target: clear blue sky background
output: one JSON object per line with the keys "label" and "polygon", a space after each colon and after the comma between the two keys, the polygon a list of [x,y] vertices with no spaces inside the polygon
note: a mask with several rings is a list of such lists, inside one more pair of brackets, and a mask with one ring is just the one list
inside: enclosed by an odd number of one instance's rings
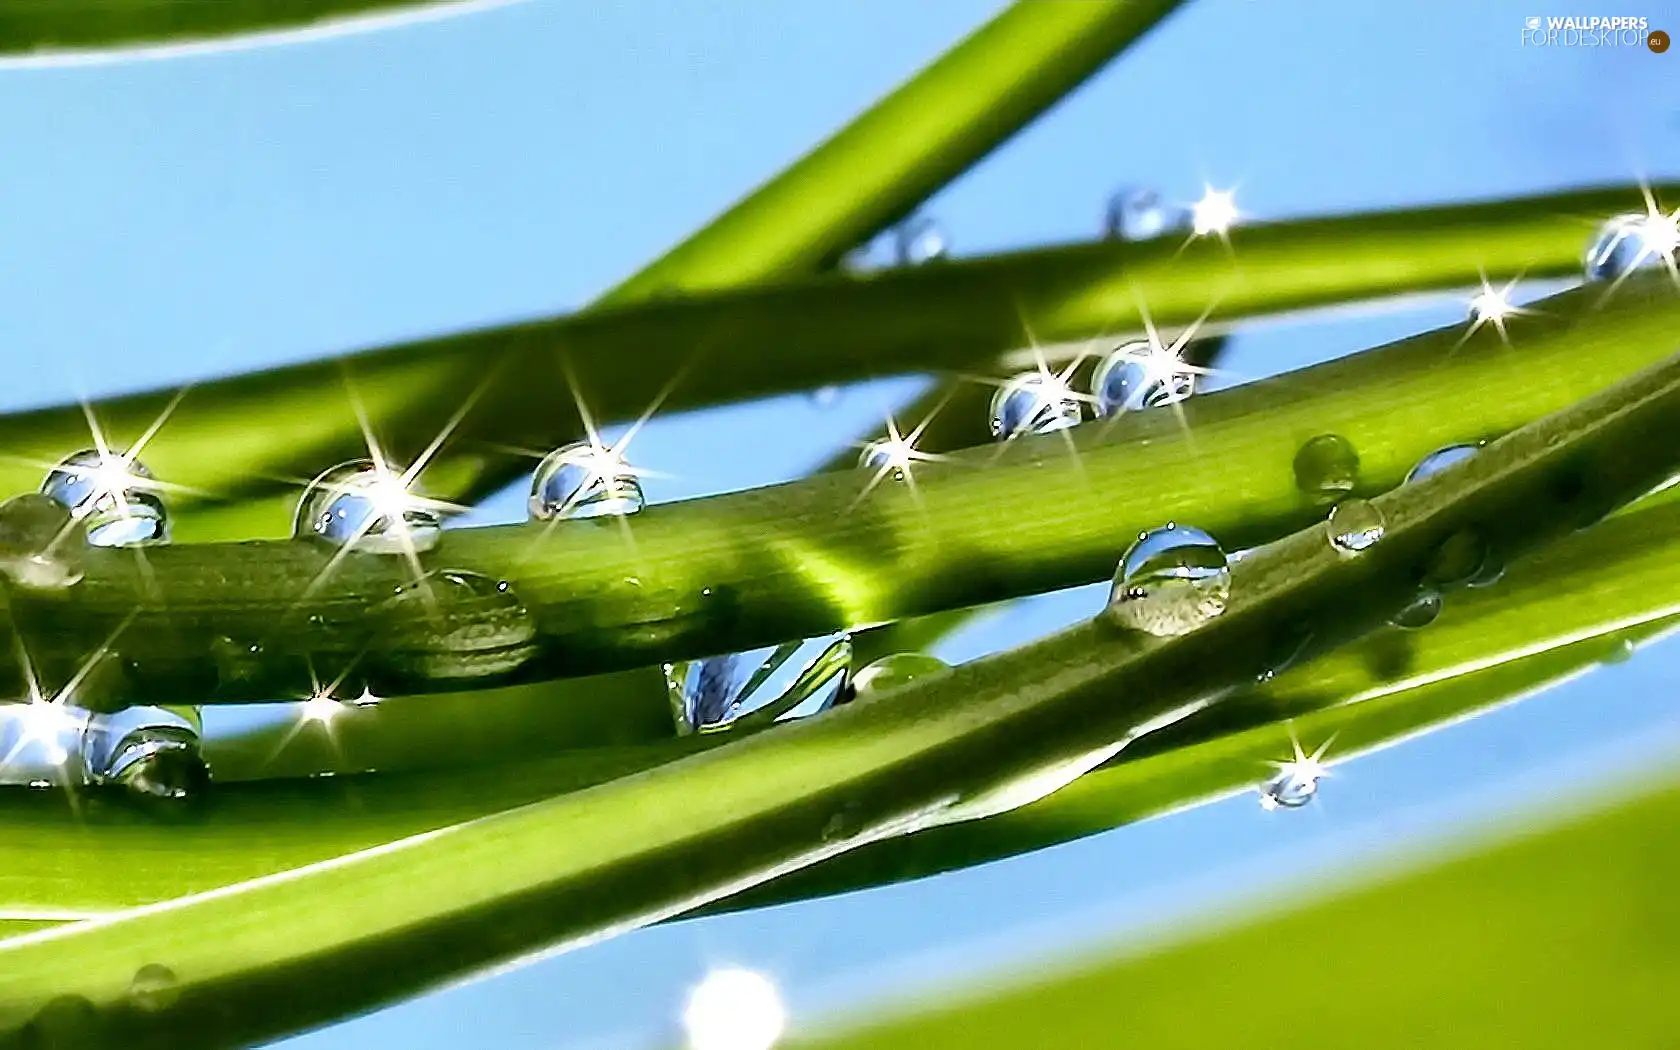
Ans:
{"label": "clear blue sky background", "polygon": [[[578,306],[701,224],[989,16],[999,5],[981,0],[577,4],[529,0],[452,19],[323,41],[178,58],[55,68],[0,66],[0,121],[8,141],[0,178],[0,346],[9,363],[0,409],[159,385]],[[1680,175],[1680,52],[1520,50],[1522,17],[1573,12],[1515,3],[1196,0],[1090,84],[931,204],[961,254],[1093,236],[1113,186],[1145,183],[1188,202],[1208,183],[1236,186],[1245,213],[1272,218]],[[1217,901],[1257,885],[1310,892],[1318,876],[1399,835],[1433,833],[1493,807],[1576,796],[1628,746],[1672,746],[1680,731],[1672,699],[1680,649],[1669,643],[1524,704],[1357,763],[1325,785],[1323,807],[1268,816],[1247,797],[944,878],[826,901],[652,929],[294,1040],[297,1050],[368,1046],[544,1048],[647,1045],[671,1034],[686,986],[725,961],[770,971],[803,1019],[922,981]],[[673,476],[647,485],[660,501],[798,476],[916,390],[915,380],[853,388],[826,410],[801,396],[658,421],[637,443],[637,461]],[[1456,301],[1386,315],[1271,327],[1237,337],[1227,366],[1250,377],[1289,368],[1458,318]],[[947,655],[964,658],[1047,631],[1092,608],[1090,589],[1035,600],[954,640]],[[481,518],[517,516],[518,500],[501,498]]]}

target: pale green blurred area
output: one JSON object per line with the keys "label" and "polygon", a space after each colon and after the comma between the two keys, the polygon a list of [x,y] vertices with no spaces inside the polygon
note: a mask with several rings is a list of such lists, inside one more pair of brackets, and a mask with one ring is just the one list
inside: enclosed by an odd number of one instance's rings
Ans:
{"label": "pale green blurred area", "polygon": [[1004,1047],[1354,1047],[1673,1048],[1680,1039],[1680,896],[1674,891],[1680,872],[1680,767],[1671,760],[1656,784],[1588,813],[1520,832],[1501,830],[1498,839],[1454,851],[1454,858],[1371,879],[1327,899],[1309,878],[1304,906],[1247,919],[1136,955],[1087,956],[1033,985],[949,990],[943,1003],[920,1004],[920,1013],[893,1019],[850,1018],[863,1027],[795,1045],[879,1050]]}

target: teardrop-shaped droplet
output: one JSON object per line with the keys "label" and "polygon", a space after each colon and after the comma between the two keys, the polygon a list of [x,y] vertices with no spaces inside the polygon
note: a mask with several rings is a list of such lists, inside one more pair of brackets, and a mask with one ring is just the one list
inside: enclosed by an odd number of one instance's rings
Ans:
{"label": "teardrop-shaped droplet", "polygon": [[142,1011],[150,1013],[166,1009],[175,1003],[180,995],[180,984],[175,972],[168,967],[157,963],[150,963],[143,966],[134,974],[129,986],[127,997],[131,1004]]}
{"label": "teardrop-shaped droplet", "polygon": [[1188,228],[1189,216],[1187,211],[1166,206],[1157,190],[1144,187],[1132,187],[1115,191],[1108,200],[1104,217],[1104,236],[1111,240],[1140,241],[1157,237],[1171,229]]}
{"label": "teardrop-shaped droplet", "polygon": [[1357,451],[1351,442],[1338,434],[1322,434],[1305,441],[1292,461],[1297,488],[1316,502],[1336,502],[1352,492],[1358,482],[1359,460]]}
{"label": "teardrop-shaped droplet", "polygon": [[534,471],[528,503],[529,514],[536,520],[573,520],[633,514],[643,509],[645,498],[636,470],[616,450],[581,440],[551,452]]}
{"label": "teardrop-shaped droplet", "polygon": [[1083,419],[1083,408],[1079,399],[1060,377],[1040,371],[1029,371],[1013,377],[994,395],[990,412],[991,433],[999,440],[1008,440],[1023,434],[1042,434],[1077,426]]}
{"label": "teardrop-shaped droplet", "polygon": [[860,697],[887,692],[919,679],[942,673],[949,669],[949,664],[935,657],[921,652],[900,652],[877,659],[856,672],[852,680],[852,688],[855,696]]}
{"label": "teardrop-shaped droplet", "polygon": [[1124,343],[1106,355],[1092,373],[1092,391],[1098,416],[1102,417],[1176,404],[1193,396],[1196,376],[1174,352],[1142,341]]}
{"label": "teardrop-shaped droplet", "polygon": [[1584,261],[1585,277],[1594,281],[1619,279],[1636,270],[1671,265],[1680,249],[1680,230],[1674,217],[1659,214],[1629,213],[1612,217],[1601,226],[1588,245]]}
{"label": "teardrop-shaped droplet", "polygon": [[77,584],[83,577],[87,542],[85,528],[62,503],[42,493],[30,493],[11,498],[0,504],[0,569],[11,582],[26,588],[38,590],[61,590]]}
{"label": "teardrop-shaped droplet", "polygon": [[1409,484],[1421,481],[1460,464],[1475,456],[1479,450],[1478,445],[1462,443],[1440,448],[1424,456],[1406,476],[1403,483]]}
{"label": "teardrop-shaped droplet", "polygon": [[666,665],[667,679],[679,732],[711,731],[751,718],[756,722],[821,710],[833,704],[844,687],[851,656],[851,640],[845,635],[784,643],[778,646]]}
{"label": "teardrop-shaped droplet", "polygon": [[1306,805],[1315,797],[1319,783],[1319,778],[1301,770],[1287,767],[1261,787],[1261,807],[1268,810],[1301,808]]}
{"label": "teardrop-shaped droplet", "polygon": [[136,801],[182,809],[203,800],[211,784],[210,768],[202,755],[199,730],[189,719],[169,709],[157,707],[131,707],[114,713],[91,716],[83,740],[82,761],[89,780],[95,784],[119,788]]}
{"label": "teardrop-shaped droplet", "polygon": [[1439,592],[1424,589],[1406,607],[1392,617],[1390,622],[1393,626],[1405,629],[1419,629],[1429,626],[1437,619],[1443,608],[1443,599]]}
{"label": "teardrop-shaped droplet", "polygon": [[944,259],[949,255],[949,241],[941,225],[930,216],[915,216],[895,228],[893,237],[896,261],[901,266],[916,266]]}
{"label": "teardrop-shaped droplet", "polygon": [[141,462],[113,452],[102,453],[91,449],[72,454],[49,472],[39,491],[63,506],[86,528],[86,542],[92,546],[115,547],[166,543],[169,538],[168,516],[153,475]]}
{"label": "teardrop-shaped droplet", "polygon": [[395,678],[391,685],[414,686],[457,680],[484,680],[511,674],[539,654],[537,619],[508,583],[475,572],[446,568],[429,573],[371,611],[375,637],[372,659],[379,681],[364,683],[376,693],[391,694],[399,690],[384,687],[388,678]]}
{"label": "teardrop-shaped droplet", "polygon": [[1157,636],[1184,635],[1224,612],[1230,593],[1231,576],[1228,557],[1213,538],[1201,529],[1171,523],[1143,534],[1125,553],[1114,581],[1107,609],[1119,624]]}
{"label": "teardrop-shaped droplet", "polygon": [[300,498],[294,519],[293,536],[318,540],[361,552],[381,554],[407,554],[432,550],[441,539],[441,505],[411,491],[402,468],[359,459],[335,466],[313,480]]}
{"label": "teardrop-shaped droplet", "polygon": [[1369,502],[1359,499],[1348,499],[1336,505],[1330,513],[1326,523],[1330,541],[1338,553],[1350,556],[1370,549],[1382,539],[1385,529],[1385,521],[1379,509]]}

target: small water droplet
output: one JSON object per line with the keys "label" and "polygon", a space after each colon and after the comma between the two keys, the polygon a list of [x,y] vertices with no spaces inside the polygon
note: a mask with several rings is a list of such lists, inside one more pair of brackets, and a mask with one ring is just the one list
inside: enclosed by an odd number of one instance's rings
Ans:
{"label": "small water droplet", "polygon": [[1669,263],[1680,249],[1680,235],[1672,218],[1658,214],[1630,213],[1612,217],[1599,228],[1587,248],[1584,261],[1585,276],[1592,281],[1612,280],[1623,277],[1636,270],[1661,267]]}
{"label": "small water droplet", "polygon": [[199,802],[207,795],[211,780],[210,769],[202,754],[198,729],[188,718],[162,707],[130,707],[111,714],[92,716],[83,737],[82,762],[91,783],[122,789],[134,801],[182,810]]}
{"label": "small water droplet", "polygon": [[853,677],[851,685],[853,694],[858,697],[880,694],[899,688],[913,681],[941,673],[949,669],[949,664],[935,657],[921,652],[901,652],[879,658],[857,671]]}
{"label": "small water droplet", "polygon": [[383,554],[423,553],[436,547],[442,535],[440,505],[410,491],[402,468],[359,459],[330,468],[311,482],[300,498],[294,518],[293,536],[318,540],[360,552]]}
{"label": "small water droplet", "polygon": [[1486,588],[1494,586],[1503,580],[1506,570],[1505,562],[1490,550],[1486,555],[1481,566],[1465,585],[1471,588]]}
{"label": "small water droplet", "polygon": [[1158,637],[1186,634],[1224,612],[1229,598],[1231,575],[1227,556],[1210,535],[1193,527],[1172,523],[1142,534],[1122,557],[1109,598],[1108,613],[1120,624]]}
{"label": "small water droplet", "polygon": [[1305,441],[1292,461],[1297,488],[1317,502],[1334,502],[1350,494],[1357,485],[1359,466],[1359,457],[1354,445],[1344,437],[1336,434],[1322,434]]}
{"label": "small water droplet", "polygon": [[529,514],[536,520],[576,520],[633,514],[643,509],[645,498],[636,470],[615,450],[587,441],[579,441],[550,452],[534,471],[528,503]]}
{"label": "small water droplet", "polygon": [[1609,651],[1603,658],[1602,662],[1608,664],[1619,664],[1627,662],[1635,654],[1636,646],[1630,638],[1622,637],[1613,642]]}
{"label": "small water droplet", "polygon": [[373,649],[377,673],[395,676],[394,688],[386,688],[383,680],[366,683],[374,692],[388,695],[402,691],[401,687],[450,680],[487,679],[512,673],[538,654],[537,620],[512,588],[489,576],[465,570],[445,569],[432,572],[404,588],[370,612],[378,633]]}
{"label": "small water droplet", "polygon": [[1174,353],[1140,340],[1120,345],[1105,356],[1093,371],[1091,388],[1098,416],[1103,417],[1172,405],[1185,401],[1194,394],[1196,376]]}
{"label": "small water droplet", "polygon": [[911,463],[910,446],[901,439],[889,439],[870,440],[863,445],[859,458],[859,467],[874,471],[895,481],[904,481]]}
{"label": "small water droplet", "polygon": [[92,1050],[105,1044],[105,1020],[90,999],[75,995],[65,995],[49,1001],[24,1027],[20,1033],[22,1046],[28,1050]]}
{"label": "small water droplet", "polygon": [[1476,455],[1479,450],[1477,445],[1463,443],[1448,446],[1435,450],[1422,458],[1405,477],[1403,484],[1409,484],[1425,480],[1466,461]]}
{"label": "small water droplet", "polygon": [[180,993],[179,981],[173,970],[161,964],[151,963],[143,966],[137,971],[131,981],[128,992],[129,1001],[140,1010],[150,1013],[166,1009],[178,1000]]}
{"label": "small water droplet", "polygon": [[1284,769],[1262,786],[1260,803],[1263,809],[1269,810],[1302,808],[1316,796],[1319,783],[1318,777],[1297,769]]}
{"label": "small water droplet", "polygon": [[667,682],[679,733],[712,731],[751,717],[756,722],[778,718],[808,708],[820,711],[832,705],[844,687],[851,656],[850,638],[843,635],[783,643],[777,646],[666,665]]}
{"label": "small water droplet", "polygon": [[945,259],[949,254],[949,241],[943,229],[937,221],[928,216],[915,216],[896,227],[893,236],[895,258],[899,266],[916,266]]}
{"label": "small water droplet", "polygon": [[0,569],[14,584],[34,590],[61,590],[77,584],[83,577],[87,539],[84,525],[61,502],[43,493],[30,493],[11,498],[0,504]]}
{"label": "small water droplet", "polygon": [[1437,619],[1443,608],[1443,600],[1441,594],[1432,590],[1424,590],[1390,620],[1391,624],[1402,629],[1419,629],[1429,626]]}
{"label": "small water droplet", "polygon": [[247,639],[236,639],[227,635],[217,637],[211,644],[211,653],[216,665],[219,686],[229,687],[253,680],[261,675],[263,648],[260,643]]}
{"label": "small water droplet", "polygon": [[1369,502],[1359,499],[1348,499],[1336,505],[1331,511],[1326,523],[1331,545],[1341,554],[1351,556],[1370,549],[1382,539],[1385,529],[1384,519],[1379,509]]}
{"label": "small water droplet", "polygon": [[1490,563],[1498,564],[1495,559],[1491,559],[1487,545],[1474,531],[1462,530],[1451,535],[1431,554],[1425,570],[1425,581],[1434,588],[1449,589],[1464,585],[1477,578]]}
{"label": "small water droplet", "polygon": [[854,837],[862,830],[861,808],[854,802],[848,802],[833,813],[825,823],[820,833],[822,841],[830,844]]}
{"label": "small water droplet", "polygon": [[1008,440],[1019,434],[1042,434],[1077,426],[1083,419],[1083,407],[1078,398],[1059,377],[1039,371],[1029,371],[1013,377],[994,395],[990,411],[991,433],[999,440]]}
{"label": "small water droplet", "polygon": [[1159,236],[1170,229],[1187,228],[1189,223],[1188,213],[1182,209],[1171,208],[1164,204],[1159,193],[1154,189],[1143,187],[1129,187],[1118,190],[1110,196],[1106,205],[1103,227],[1105,237],[1112,240],[1139,241]]}
{"label": "small water droplet", "polygon": [[841,390],[839,386],[832,384],[828,384],[816,388],[810,392],[809,396],[812,404],[818,409],[825,410],[832,408],[839,403],[841,396]]}
{"label": "small water droplet", "polygon": [[102,454],[96,450],[83,450],[68,457],[49,472],[39,491],[65,507],[86,529],[86,542],[93,546],[115,547],[167,543],[169,536],[168,516],[153,475],[142,463],[115,452]]}

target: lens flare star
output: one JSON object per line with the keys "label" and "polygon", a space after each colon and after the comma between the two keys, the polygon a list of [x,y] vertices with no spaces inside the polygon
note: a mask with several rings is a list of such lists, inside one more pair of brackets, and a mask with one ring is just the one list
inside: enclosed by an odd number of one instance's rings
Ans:
{"label": "lens flare star", "polygon": [[1319,781],[1330,775],[1329,767],[1322,761],[1335,737],[1328,739],[1310,755],[1305,752],[1291,729],[1293,759],[1272,763],[1279,772],[1261,787],[1260,805],[1264,810],[1273,811],[1282,808],[1299,808],[1307,804],[1316,795]]}
{"label": "lens flare star", "polygon": [[725,968],[710,972],[690,994],[682,1020],[691,1050],[770,1050],[782,1036],[786,1023],[786,1013],[775,985],[761,973],[739,968]]}
{"label": "lens flare star", "polygon": [[1228,241],[1228,231],[1240,219],[1240,213],[1235,203],[1233,190],[1217,190],[1205,185],[1203,197],[1193,204],[1191,215],[1193,236],[1198,237],[1213,235]]}
{"label": "lens flare star", "polygon": [[1521,279],[1520,275],[1500,288],[1492,287],[1484,273],[1481,279],[1481,288],[1468,301],[1469,327],[1458,345],[1462,345],[1484,326],[1493,326],[1501,342],[1509,347],[1510,343],[1506,322],[1509,318],[1528,315],[1530,311],[1512,304],[1510,297],[1513,289]]}

